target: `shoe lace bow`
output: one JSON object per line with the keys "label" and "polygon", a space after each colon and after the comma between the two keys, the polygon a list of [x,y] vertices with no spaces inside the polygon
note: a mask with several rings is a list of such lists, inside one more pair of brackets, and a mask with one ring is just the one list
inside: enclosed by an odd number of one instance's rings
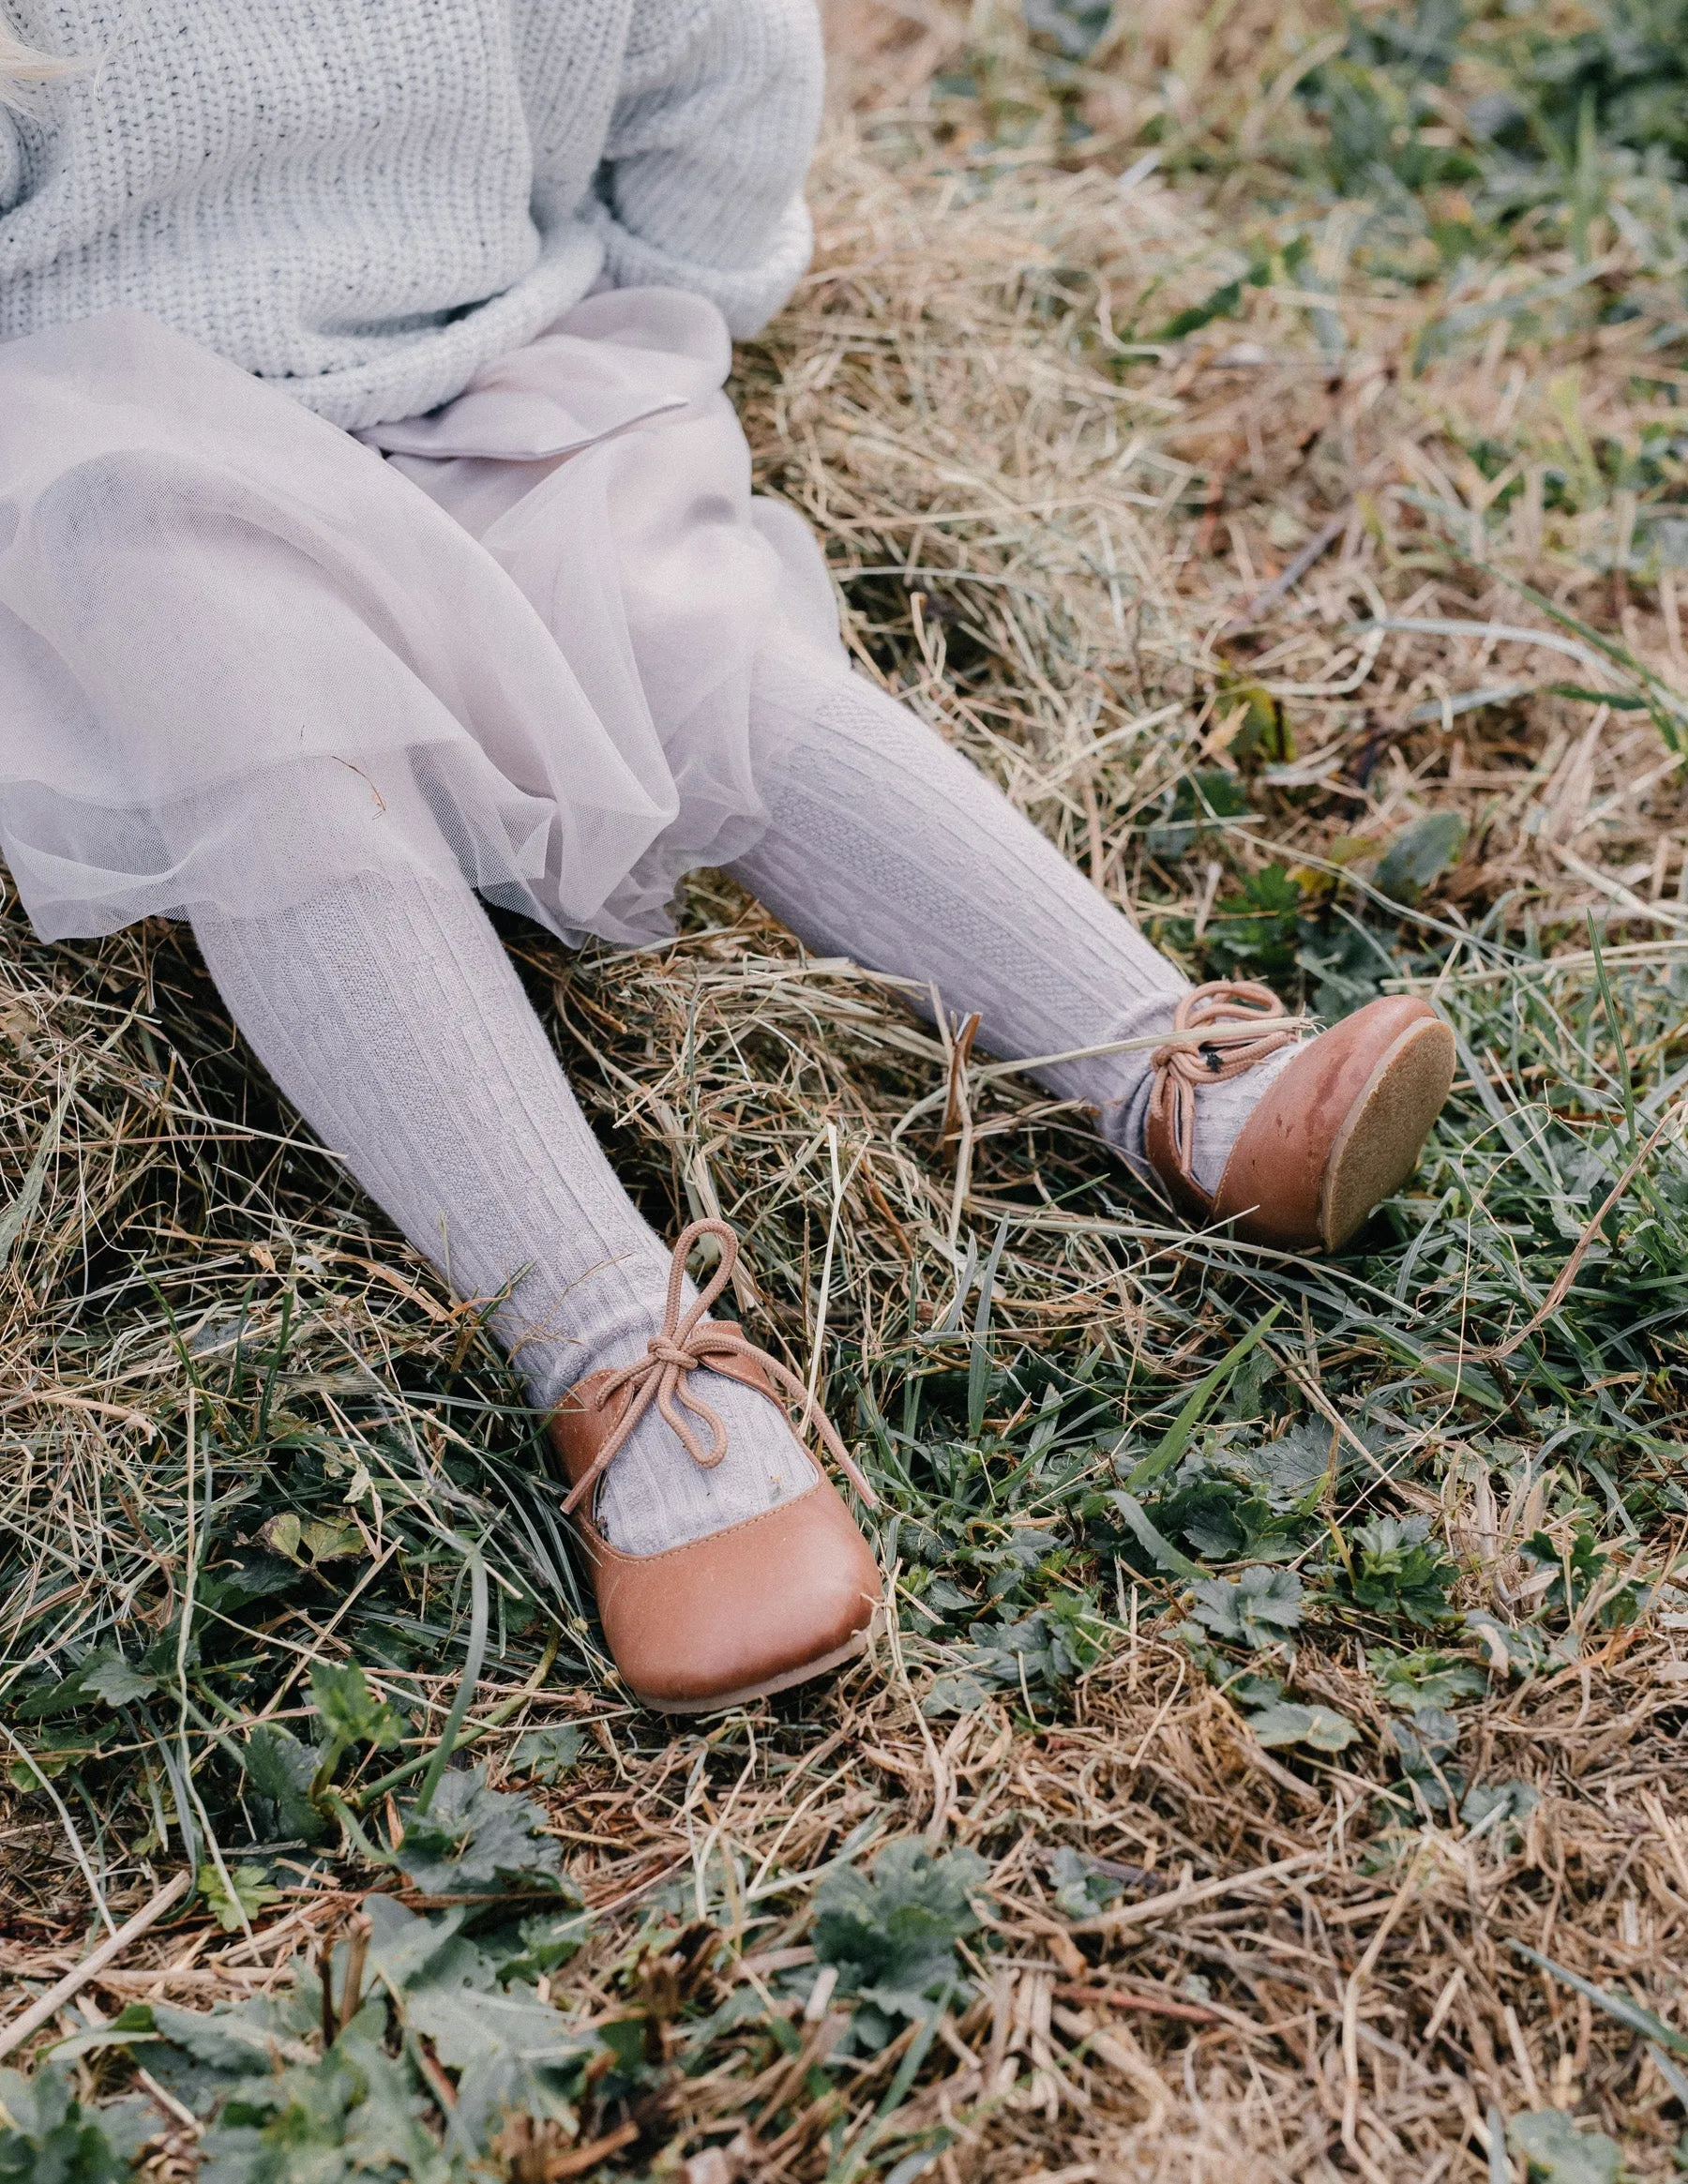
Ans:
{"label": "shoe lace bow", "polygon": [[1193,1172],[1197,1090],[1240,1077],[1297,1039],[1305,1020],[1289,1016],[1281,1000],[1269,987],[1248,981],[1214,981],[1194,987],[1177,1005],[1171,1036],[1152,1053],[1151,1109],[1168,1124],[1173,1158],[1180,1179],[1193,1190],[1198,1190]]}
{"label": "shoe lace bow", "polygon": [[[697,1393],[691,1376],[727,1360],[751,1363],[781,1393],[802,1407],[802,1429],[814,1425],[825,1449],[869,1509],[878,1507],[878,1499],[806,1384],[786,1365],[753,1344],[731,1323],[707,1320],[707,1313],[730,1282],[740,1252],[736,1234],[725,1221],[708,1218],[688,1224],[673,1245],[662,1328],[648,1341],[646,1356],[605,1378],[592,1399],[599,1411],[625,1389],[631,1397],[594,1461],[565,1499],[565,1514],[572,1513],[608,1469],[653,1404],[693,1461],[705,1470],[716,1468],[728,1452],[728,1434],[722,1419]],[[681,1317],[688,1253],[706,1236],[719,1245],[719,1259],[696,1300]],[[707,1444],[693,1428],[694,1419],[708,1429]]]}

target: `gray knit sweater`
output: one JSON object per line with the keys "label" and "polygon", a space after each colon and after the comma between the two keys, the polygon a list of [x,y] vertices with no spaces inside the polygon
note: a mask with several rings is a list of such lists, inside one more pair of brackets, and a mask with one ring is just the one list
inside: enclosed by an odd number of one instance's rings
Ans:
{"label": "gray knit sweater", "polygon": [[529,340],[598,281],[679,285],[715,299],[736,334],[754,332],[786,298],[806,264],[811,233],[799,192],[818,121],[821,64],[814,0],[0,0],[0,18],[40,51],[94,57],[89,72],[32,90],[0,114],[0,340],[124,305],[145,310],[349,429],[418,414],[458,394],[479,365]]}

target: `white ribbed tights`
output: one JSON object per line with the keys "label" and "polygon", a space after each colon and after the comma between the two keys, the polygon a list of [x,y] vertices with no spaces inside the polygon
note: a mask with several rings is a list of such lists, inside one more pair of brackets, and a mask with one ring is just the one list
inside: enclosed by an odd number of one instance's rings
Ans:
{"label": "white ribbed tights", "polygon": [[[490,1322],[540,1409],[584,1372],[632,1363],[659,1325],[670,1256],[614,1180],[497,937],[470,889],[399,869],[357,877],[331,894],[262,919],[196,914],[193,930],[235,1022],[289,1099],[459,1295],[490,1302]],[[1167,1030],[1184,980],[987,781],[906,710],[843,670],[794,654],[765,662],[752,703],[757,777],[771,817],[766,836],[734,871],[811,949],[934,985],[952,1014],[981,1013],[980,1045],[1008,1060],[1057,1053]],[[731,1454],[712,1472],[698,1469],[652,1410],[606,1477],[598,1514],[611,1541],[629,1553],[655,1553],[756,1514],[806,1486],[815,1474],[766,1399],[716,1378],[708,1394],[730,1426]],[[1148,1056],[1137,1053],[1053,1066],[1041,1074],[1060,1096],[1093,1104],[1110,1145],[1139,1161]],[[1198,1095],[1197,1168],[1211,1182],[1271,1065]]]}

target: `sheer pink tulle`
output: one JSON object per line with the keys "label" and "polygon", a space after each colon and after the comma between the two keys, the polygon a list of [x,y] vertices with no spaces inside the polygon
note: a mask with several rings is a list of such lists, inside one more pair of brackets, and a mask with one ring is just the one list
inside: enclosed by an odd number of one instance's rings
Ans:
{"label": "sheer pink tulle", "polygon": [[195,904],[250,913],[309,897],[354,870],[458,867],[490,899],[525,911],[561,935],[631,942],[661,936],[674,886],[686,870],[743,856],[765,824],[748,763],[747,693],[751,660],[775,638],[838,652],[835,609],[818,547],[794,513],[751,495],[748,451],[723,388],[731,343],[714,306],[673,291],[596,295],[432,415],[351,438],[145,316],[121,311],[0,347],[0,849],[43,936],[90,935]]}

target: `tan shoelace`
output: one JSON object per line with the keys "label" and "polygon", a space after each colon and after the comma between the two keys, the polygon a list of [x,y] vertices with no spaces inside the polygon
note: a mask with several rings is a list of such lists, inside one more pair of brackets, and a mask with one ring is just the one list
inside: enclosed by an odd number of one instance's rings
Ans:
{"label": "tan shoelace", "polygon": [[1178,1003],[1171,1037],[1152,1053],[1151,1112],[1166,1124],[1179,1178],[1198,1197],[1206,1198],[1192,1174],[1197,1090],[1243,1075],[1297,1039],[1304,1019],[1289,1017],[1280,999],[1266,987],[1249,981],[1214,981],[1196,987]]}
{"label": "tan shoelace", "polygon": [[[730,1280],[740,1250],[733,1229],[722,1220],[695,1221],[681,1233],[673,1249],[662,1330],[649,1342],[645,1358],[610,1375],[595,1393],[594,1404],[599,1410],[623,1389],[632,1389],[631,1400],[588,1470],[574,1486],[563,1505],[571,1514],[606,1471],[653,1403],[694,1462],[706,1470],[718,1466],[728,1451],[728,1435],[720,1417],[694,1392],[689,1377],[719,1359],[753,1363],[779,1390],[803,1408],[803,1428],[813,1423],[826,1450],[870,1509],[879,1507],[877,1496],[851,1457],[839,1437],[799,1378],[777,1360],[749,1342],[735,1326],[721,1321],[705,1324],[706,1315]],[[689,1251],[705,1235],[716,1238],[721,1250],[718,1263],[693,1306],[680,1318],[680,1303]],[[706,1448],[681,1411],[680,1406],[709,1428],[710,1441]]]}

